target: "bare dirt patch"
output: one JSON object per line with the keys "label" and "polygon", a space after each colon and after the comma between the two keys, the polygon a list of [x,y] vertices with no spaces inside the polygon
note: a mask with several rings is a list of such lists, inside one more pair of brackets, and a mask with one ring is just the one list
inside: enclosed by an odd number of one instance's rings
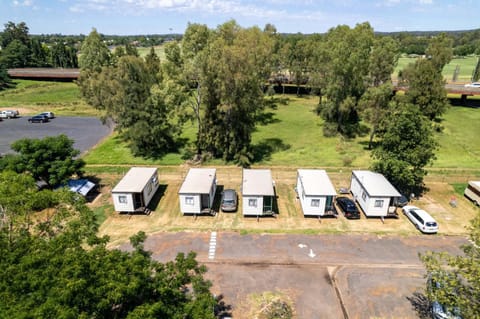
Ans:
{"label": "bare dirt patch", "polygon": [[[333,233],[369,233],[403,235],[418,235],[419,233],[406,217],[398,209],[399,217],[382,220],[378,218],[366,218],[363,214],[360,220],[348,220],[339,214],[337,218],[304,218],[294,190],[297,169],[282,167],[272,167],[272,175],[275,180],[278,210],[278,217],[249,218],[243,217],[241,203],[236,213],[218,213],[214,216],[183,216],[179,210],[178,191],[189,168],[188,166],[159,168],[160,187],[157,204],[150,215],[130,215],[113,212],[110,190],[123,176],[108,174],[99,176],[103,184],[101,198],[95,201],[91,206],[109,208],[107,220],[101,225],[100,232],[111,236],[111,245],[117,246],[139,231],[143,231],[148,234],[160,231],[170,231],[187,230],[198,231],[231,230],[241,232],[301,233],[306,234]],[[430,192],[418,200],[414,200],[411,204],[426,209],[440,224],[440,234],[463,235],[468,233],[467,227],[471,219],[478,213],[478,209],[463,197],[457,198],[457,207],[453,207],[448,203],[452,196],[456,196],[452,187],[446,182],[426,182]],[[242,168],[230,167],[217,167],[217,178],[219,187],[234,188],[241,194],[240,189]],[[349,186],[350,172],[327,172],[336,188]]]}

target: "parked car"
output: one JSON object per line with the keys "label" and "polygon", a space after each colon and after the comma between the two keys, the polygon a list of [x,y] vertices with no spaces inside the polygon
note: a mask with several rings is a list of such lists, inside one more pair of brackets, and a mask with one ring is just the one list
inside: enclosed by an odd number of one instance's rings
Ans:
{"label": "parked car", "polygon": [[354,202],[354,201],[347,197],[337,197],[336,200],[338,206],[342,211],[345,217],[349,219],[358,219],[360,218],[360,214]]}
{"label": "parked car", "polygon": [[394,206],[399,207],[403,207],[407,205],[409,201],[408,197],[402,195],[399,197],[394,199]]}
{"label": "parked car", "polygon": [[417,207],[407,205],[402,208],[403,213],[406,215],[415,226],[415,227],[423,233],[438,233],[438,225],[436,221],[425,211]]}
{"label": "parked car", "polygon": [[55,117],[53,112],[43,112],[37,115],[42,115],[48,117],[46,118],[53,119]]}
{"label": "parked car", "polygon": [[29,122],[34,123],[44,123],[49,121],[48,117],[47,117],[43,115],[35,115],[28,119]]}
{"label": "parked car", "polygon": [[5,111],[0,111],[0,118],[8,118],[8,119],[12,118],[16,118],[20,115],[19,114],[18,110],[3,110]]}
{"label": "parked car", "polygon": [[465,84],[465,87],[470,88],[480,88],[480,82],[475,82],[471,83]]}
{"label": "parked car", "polygon": [[238,197],[236,191],[232,189],[226,189],[222,192],[221,201],[221,210],[224,212],[233,212],[237,210],[237,203]]}

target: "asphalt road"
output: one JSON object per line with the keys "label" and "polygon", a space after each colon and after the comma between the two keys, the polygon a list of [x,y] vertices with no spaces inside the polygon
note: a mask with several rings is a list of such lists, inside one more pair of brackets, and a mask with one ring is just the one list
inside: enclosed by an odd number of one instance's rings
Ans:
{"label": "asphalt road", "polygon": [[[196,251],[198,260],[208,266],[207,278],[213,282],[212,292],[223,296],[223,300],[232,310],[232,319],[250,319],[249,309],[245,304],[248,296],[266,291],[279,291],[290,296],[295,305],[297,317],[302,319],[327,318],[427,318],[429,309],[423,291],[425,284],[425,272],[417,254],[429,251],[446,251],[453,254],[460,254],[459,246],[468,242],[466,238],[440,235],[403,237],[368,235],[276,235],[259,234],[243,235],[231,232],[218,232],[215,237],[210,233],[179,232],[181,233],[159,233],[150,236],[145,243],[145,248],[151,252],[154,259],[164,262],[173,260],[178,252]],[[130,250],[129,245],[123,245],[122,249]]]}
{"label": "asphalt road", "polygon": [[32,123],[28,122],[28,116],[12,119],[3,119],[0,123],[0,154],[12,153],[11,147],[11,143],[22,138],[42,138],[48,136],[55,136],[60,134],[64,134],[74,140],[74,148],[79,150],[83,153],[98,143],[104,137],[108,135],[111,131],[111,127],[102,124],[99,119],[92,117],[57,117],[46,123]]}

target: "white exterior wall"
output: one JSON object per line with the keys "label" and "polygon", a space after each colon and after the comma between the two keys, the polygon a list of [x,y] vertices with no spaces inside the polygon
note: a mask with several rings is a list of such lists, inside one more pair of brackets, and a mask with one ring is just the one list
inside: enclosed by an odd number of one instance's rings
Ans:
{"label": "white exterior wall", "polygon": [[[351,184],[350,189],[354,199],[359,205],[366,216],[372,217],[376,217],[387,216],[390,201],[390,197],[369,197],[368,193],[367,193],[354,175],[352,175]],[[383,205],[380,207],[375,207],[375,202],[378,200],[383,200]]]}
{"label": "white exterior wall", "polygon": [[144,201],[145,206],[149,206],[148,205],[155,194],[159,187],[158,176],[157,178],[157,173],[155,172],[148,181],[143,190],[142,189],[142,194]]}
{"label": "white exterior wall", "polygon": [[[313,196],[306,196],[302,199],[301,197],[301,204],[304,215],[321,216],[325,215],[325,209],[326,199],[325,197]],[[312,206],[312,199],[317,200],[319,200],[319,206]]]}
{"label": "white exterior wall", "polygon": [[[133,212],[134,210],[133,195],[130,193],[112,193],[115,211],[120,212]],[[121,203],[120,201],[120,197],[123,197],[124,195],[126,199],[126,203]]]}
{"label": "white exterior wall", "polygon": [[[252,215],[254,216],[263,215],[263,196],[244,196],[242,197],[243,215]],[[251,199],[256,199],[256,206],[254,207],[249,205],[249,200]]]}
{"label": "white exterior wall", "polygon": [[[309,196],[305,195],[305,193],[301,179],[299,174],[297,174],[297,190],[301,205],[304,215],[322,216],[325,212],[326,198],[325,196]],[[320,201],[319,206],[312,206],[312,199],[316,199]]]}
{"label": "white exterior wall", "polygon": [[[383,217],[387,216],[390,200],[390,198],[382,197],[375,197],[369,198],[367,194],[366,196],[366,200],[365,201],[360,197],[358,201],[362,209],[367,216],[378,217],[385,216]],[[382,206],[376,207],[375,208],[375,203],[378,201],[382,201]]]}
{"label": "white exterior wall", "polygon": [[[199,214],[201,211],[201,196],[198,194],[180,194],[179,197],[180,205],[180,209],[183,214]],[[189,200],[193,198],[193,202]],[[188,204],[187,201],[187,197],[188,199]]]}

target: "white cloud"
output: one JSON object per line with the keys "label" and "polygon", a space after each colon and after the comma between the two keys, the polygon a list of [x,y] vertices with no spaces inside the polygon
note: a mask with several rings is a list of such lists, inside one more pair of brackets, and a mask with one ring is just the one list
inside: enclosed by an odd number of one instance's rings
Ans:
{"label": "white cloud", "polygon": [[26,0],[22,1],[14,0],[13,3],[14,6],[21,7],[30,7],[34,5],[33,0]]}

